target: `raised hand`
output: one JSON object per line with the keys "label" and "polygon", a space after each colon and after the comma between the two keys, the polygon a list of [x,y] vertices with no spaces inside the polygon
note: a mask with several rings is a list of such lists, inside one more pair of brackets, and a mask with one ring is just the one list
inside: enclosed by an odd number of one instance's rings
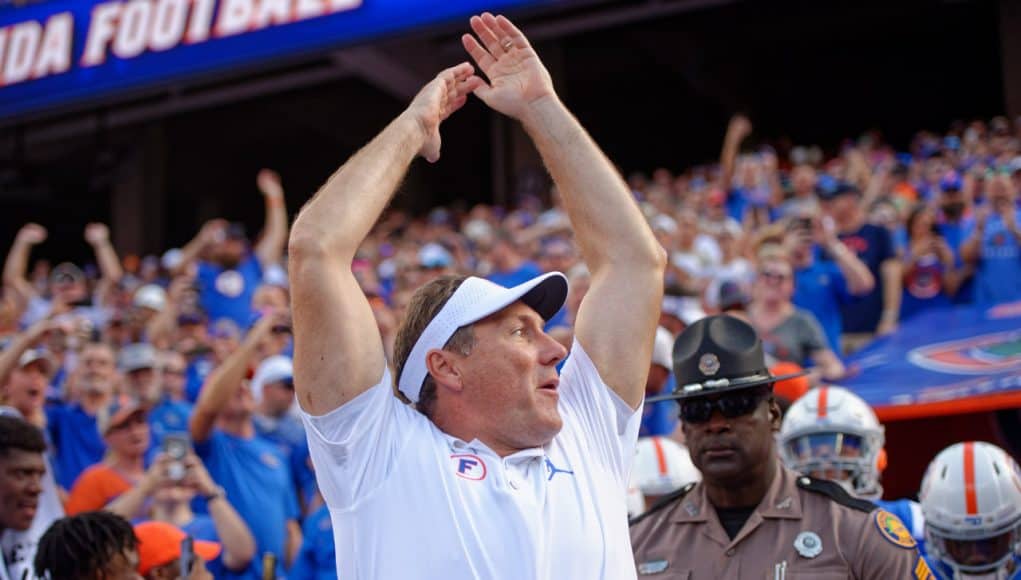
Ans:
{"label": "raised hand", "polygon": [[425,136],[425,141],[419,151],[420,155],[431,163],[440,159],[441,139],[439,129],[441,123],[465,104],[468,95],[483,83],[482,79],[474,75],[474,68],[466,62],[443,71],[421,89],[407,109],[406,114],[410,115],[420,126]]}
{"label": "raised hand", "polygon": [[752,125],[750,120],[746,116],[739,114],[735,114],[730,120],[728,128],[728,133],[732,134],[735,138],[742,140],[752,133]]}
{"label": "raised hand", "polygon": [[47,237],[47,230],[41,225],[33,223],[28,223],[23,226],[16,235],[16,241],[33,245],[43,242]]}
{"label": "raised hand", "polygon": [[520,120],[527,111],[529,105],[547,97],[556,96],[550,75],[522,32],[503,16],[494,16],[488,12],[470,19],[470,24],[478,39],[468,33],[462,36],[462,44],[489,80],[489,85],[483,82],[473,93],[496,111]]}
{"label": "raised hand", "polygon": [[257,175],[257,186],[263,195],[274,197],[282,197],[284,193],[279,174],[272,170],[268,169],[261,169]]}
{"label": "raised hand", "polygon": [[109,239],[109,229],[105,224],[99,223],[88,223],[84,231],[84,239],[91,245],[95,246],[108,241]]}

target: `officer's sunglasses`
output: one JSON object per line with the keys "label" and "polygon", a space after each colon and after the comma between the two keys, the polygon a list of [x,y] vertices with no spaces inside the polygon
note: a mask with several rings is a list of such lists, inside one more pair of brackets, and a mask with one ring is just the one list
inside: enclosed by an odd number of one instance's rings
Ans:
{"label": "officer's sunglasses", "polygon": [[770,391],[767,386],[753,389],[736,391],[724,394],[714,400],[704,397],[699,397],[680,401],[680,417],[683,422],[690,423],[703,423],[709,421],[714,410],[718,410],[724,418],[735,418],[752,413],[764,399],[769,396]]}

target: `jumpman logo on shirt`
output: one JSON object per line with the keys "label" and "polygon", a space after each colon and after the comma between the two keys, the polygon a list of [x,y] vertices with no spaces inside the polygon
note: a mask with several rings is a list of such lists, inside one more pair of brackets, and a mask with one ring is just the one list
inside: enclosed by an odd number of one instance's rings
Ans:
{"label": "jumpman logo on shirt", "polygon": [[549,474],[548,481],[552,480],[554,476],[558,473],[563,473],[568,474],[574,476],[573,470],[560,469],[554,466],[554,465],[548,456],[545,458],[547,470]]}

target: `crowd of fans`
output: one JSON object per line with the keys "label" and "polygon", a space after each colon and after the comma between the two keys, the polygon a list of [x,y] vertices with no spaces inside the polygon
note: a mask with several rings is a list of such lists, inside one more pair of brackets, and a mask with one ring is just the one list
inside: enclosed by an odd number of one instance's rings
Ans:
{"label": "crowd of fans", "polygon": [[[2,433],[1,459],[10,464],[13,449],[44,454],[44,460],[0,473],[37,482],[2,502],[3,556],[9,578],[48,571],[53,578],[78,577],[57,548],[35,549],[44,532],[93,553],[95,567],[134,567],[146,578],[189,576],[200,561],[218,578],[259,578],[266,566],[289,578],[326,578],[335,576],[333,536],[328,513],[319,495],[294,397],[286,256],[288,221],[280,177],[265,169],[256,179],[266,210],[265,226],[254,239],[241,224],[213,219],[184,247],[141,259],[119,256],[104,224],[87,224],[82,237],[95,250],[94,264],[33,262],[32,248],[46,239],[45,225],[28,223],[17,232],[4,264],[0,328],[0,381],[4,411],[41,429],[44,439]],[[810,368],[809,379],[777,390],[790,404],[814,385],[837,383],[851,372],[841,358],[924,312],[957,304],[991,304],[1021,299],[1021,234],[1016,196],[1021,180],[1021,123],[1001,118],[953,125],[947,134],[919,133],[906,152],[897,152],[873,133],[848,142],[828,158],[817,147],[747,149],[751,121],[736,115],[727,129],[719,162],[674,173],[666,169],[629,175],[628,182],[669,258],[666,292],[646,393],[653,395],[672,390],[670,347],[682,329],[707,313],[726,312],[744,318],[757,329],[776,368]],[[420,218],[393,209],[375,228],[351,267],[371,303],[389,356],[403,311],[416,287],[442,274],[473,273],[509,287],[551,270],[566,272],[571,283],[567,306],[548,323],[547,330],[569,348],[574,316],[589,283],[556,191],[522,194],[513,207],[437,208]],[[645,504],[640,491],[656,497],[699,475],[684,458],[674,402],[647,405],[641,435],[652,438],[639,443],[636,512]],[[665,482],[646,455],[663,455],[664,443],[685,476]],[[185,554],[183,538],[194,538],[194,551]]]}

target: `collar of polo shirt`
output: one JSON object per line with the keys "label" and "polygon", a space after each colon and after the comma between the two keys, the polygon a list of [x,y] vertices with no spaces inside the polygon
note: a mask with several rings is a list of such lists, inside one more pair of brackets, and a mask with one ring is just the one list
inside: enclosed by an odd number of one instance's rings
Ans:
{"label": "collar of polo shirt", "polygon": [[458,329],[487,317],[519,300],[535,310],[547,322],[563,305],[566,299],[568,286],[566,277],[561,272],[550,272],[511,288],[507,288],[476,276],[466,278],[426,327],[411,350],[398,380],[398,389],[411,401],[417,403],[423,383],[427,375],[426,356],[432,349],[441,349]]}

